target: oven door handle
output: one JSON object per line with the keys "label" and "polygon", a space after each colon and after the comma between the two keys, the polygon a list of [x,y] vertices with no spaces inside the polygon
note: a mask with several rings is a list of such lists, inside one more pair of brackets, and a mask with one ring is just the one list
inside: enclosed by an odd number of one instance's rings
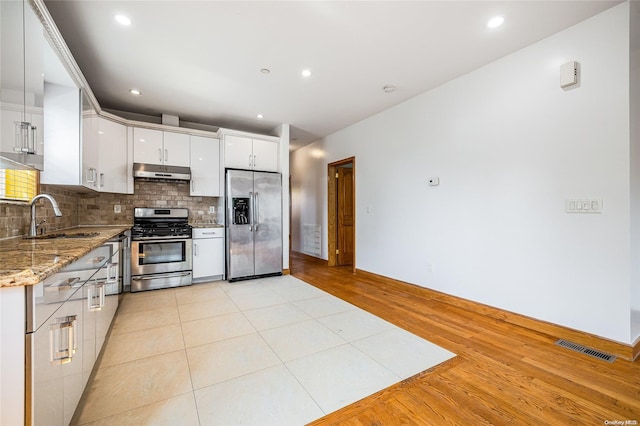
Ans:
{"label": "oven door handle", "polygon": [[185,272],[176,273],[162,274],[158,274],[150,276],[136,276],[132,277],[132,280],[151,280],[159,278],[166,278],[179,277],[186,276],[191,274],[191,271],[187,271]]}

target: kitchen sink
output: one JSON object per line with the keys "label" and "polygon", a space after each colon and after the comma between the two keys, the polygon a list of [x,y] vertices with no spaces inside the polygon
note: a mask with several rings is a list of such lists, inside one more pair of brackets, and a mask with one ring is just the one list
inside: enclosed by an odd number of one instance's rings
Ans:
{"label": "kitchen sink", "polygon": [[75,233],[56,233],[46,234],[34,236],[27,236],[22,238],[27,239],[34,239],[38,240],[43,239],[72,238],[86,238],[95,237],[101,234],[98,232],[87,232],[89,233],[81,232]]}

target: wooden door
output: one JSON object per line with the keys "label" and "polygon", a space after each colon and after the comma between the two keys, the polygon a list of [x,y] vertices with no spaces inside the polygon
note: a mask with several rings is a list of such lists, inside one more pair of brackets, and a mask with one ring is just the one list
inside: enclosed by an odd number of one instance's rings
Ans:
{"label": "wooden door", "polygon": [[353,169],[349,167],[338,167],[337,190],[337,246],[338,250],[337,257],[338,266],[353,265],[354,251],[354,210],[353,177]]}

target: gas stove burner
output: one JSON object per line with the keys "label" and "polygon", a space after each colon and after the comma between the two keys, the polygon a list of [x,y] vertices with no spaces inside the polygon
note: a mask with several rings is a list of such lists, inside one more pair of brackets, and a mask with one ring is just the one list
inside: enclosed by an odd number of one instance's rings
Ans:
{"label": "gas stove burner", "polygon": [[192,228],[188,223],[188,209],[184,208],[134,208],[134,225],[132,229],[132,240],[151,239],[165,239],[192,238]]}

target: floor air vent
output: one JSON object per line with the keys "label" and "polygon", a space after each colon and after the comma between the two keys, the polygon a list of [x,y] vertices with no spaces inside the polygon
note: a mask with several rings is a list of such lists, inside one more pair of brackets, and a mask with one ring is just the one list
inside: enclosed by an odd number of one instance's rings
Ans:
{"label": "floor air vent", "polygon": [[561,339],[560,339],[555,342],[556,345],[564,347],[572,350],[578,352],[583,353],[592,357],[612,363],[616,358],[616,356],[612,355],[589,348],[583,346],[578,344]]}

